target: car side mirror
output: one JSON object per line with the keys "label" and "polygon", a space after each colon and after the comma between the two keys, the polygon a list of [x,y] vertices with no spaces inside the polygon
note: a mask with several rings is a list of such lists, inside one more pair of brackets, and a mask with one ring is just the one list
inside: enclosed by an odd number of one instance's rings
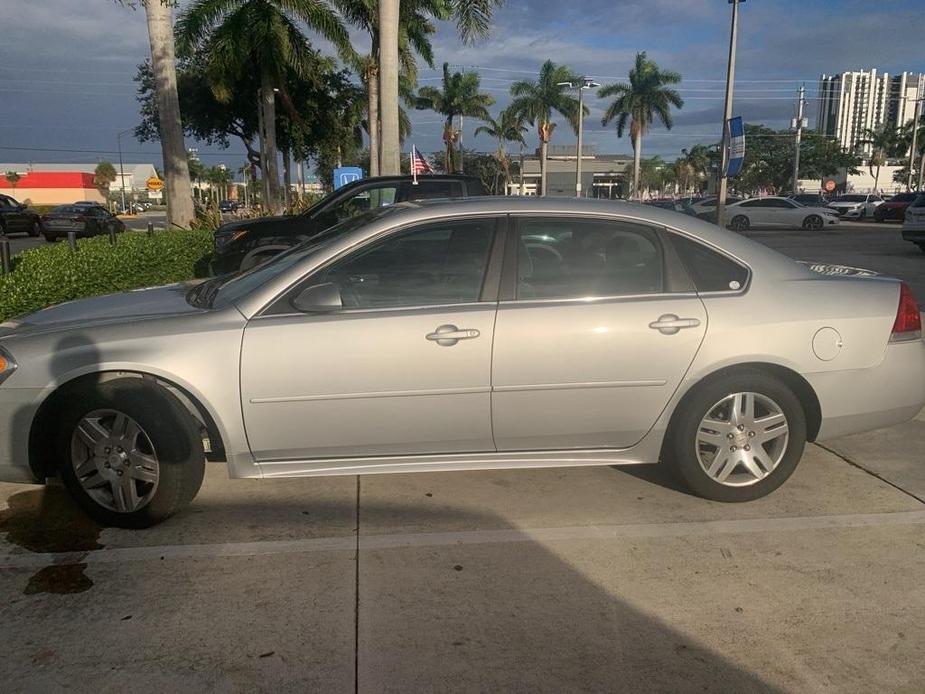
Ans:
{"label": "car side mirror", "polygon": [[330,282],[310,286],[302,290],[291,302],[294,308],[300,312],[313,313],[334,311],[343,308],[343,303],[339,287],[335,284]]}

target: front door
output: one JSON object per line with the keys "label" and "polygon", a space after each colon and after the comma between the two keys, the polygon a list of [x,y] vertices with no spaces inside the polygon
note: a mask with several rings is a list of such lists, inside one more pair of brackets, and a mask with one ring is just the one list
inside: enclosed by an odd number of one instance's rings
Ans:
{"label": "front door", "polygon": [[[622,221],[549,217],[520,219],[516,225],[517,252],[511,244],[508,259],[516,255],[517,276],[513,299],[500,303],[495,331],[492,405],[495,441],[498,451],[608,447],[623,448],[636,444],[654,424],[687,371],[704,336],[707,320],[704,306],[696,294],[677,290],[659,235],[649,227]],[[506,277],[511,262],[506,259]]]}
{"label": "front door", "polygon": [[493,217],[427,224],[400,232],[361,248],[307,277],[302,286],[331,283],[340,290],[344,309],[312,314],[278,310],[253,319],[245,329],[241,368],[242,405],[249,444],[257,461],[275,461],[333,457],[382,456],[493,451],[490,409],[490,364],[497,296],[486,295],[483,288],[497,223]]}

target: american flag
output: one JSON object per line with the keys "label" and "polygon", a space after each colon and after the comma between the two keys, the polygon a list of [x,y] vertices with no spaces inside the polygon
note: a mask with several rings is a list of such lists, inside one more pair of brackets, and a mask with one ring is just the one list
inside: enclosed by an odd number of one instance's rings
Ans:
{"label": "american flag", "polygon": [[433,169],[426,160],[421,152],[417,150],[415,146],[412,144],[411,166],[413,175],[433,173]]}

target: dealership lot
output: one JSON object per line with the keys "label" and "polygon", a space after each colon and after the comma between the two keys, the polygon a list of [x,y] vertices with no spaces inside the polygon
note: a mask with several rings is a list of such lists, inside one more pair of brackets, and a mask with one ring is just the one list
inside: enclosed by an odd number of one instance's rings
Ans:
{"label": "dealership lot", "polygon": [[[724,505],[690,496],[657,467],[552,469],[230,482],[222,465],[209,466],[204,488],[188,512],[142,533],[98,528],[75,510],[59,488],[0,485],[0,674],[10,691],[72,688],[90,691],[196,691],[211,688],[234,691],[920,691],[925,681],[925,588],[922,584],[925,514],[925,413],[894,429],[809,446],[793,479],[771,496],[749,504]],[[925,254],[899,240],[899,226],[846,224],[833,232],[751,232],[750,236],[799,258],[867,267],[907,279],[921,302],[925,296]]]}

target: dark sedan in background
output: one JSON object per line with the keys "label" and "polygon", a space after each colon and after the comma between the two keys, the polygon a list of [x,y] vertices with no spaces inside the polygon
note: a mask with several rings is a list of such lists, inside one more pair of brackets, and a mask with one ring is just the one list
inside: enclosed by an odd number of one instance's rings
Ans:
{"label": "dark sedan in background", "polygon": [[46,241],[52,242],[66,237],[69,232],[75,232],[78,237],[87,237],[109,233],[111,229],[118,233],[125,231],[125,224],[101,206],[85,205],[62,205],[54,208],[42,218],[43,233]]}
{"label": "dark sedan in background", "polygon": [[419,177],[416,183],[408,176],[387,176],[362,179],[341,187],[299,215],[269,217],[237,221],[222,225],[214,234],[214,250],[211,264],[213,273],[219,275],[248,269],[346,219],[368,211],[406,201],[440,198],[462,198],[486,195],[486,190],[478,178],[459,175],[427,175]]}
{"label": "dark sedan in background", "polygon": [[26,233],[32,236],[38,236],[42,230],[40,218],[37,213],[29,209],[10,196],[0,194],[0,235],[6,235],[12,233]]}
{"label": "dark sedan in background", "polygon": [[921,194],[917,192],[910,192],[908,193],[900,193],[892,197],[876,207],[874,213],[874,218],[877,222],[894,221],[904,221],[906,210],[916,199]]}

